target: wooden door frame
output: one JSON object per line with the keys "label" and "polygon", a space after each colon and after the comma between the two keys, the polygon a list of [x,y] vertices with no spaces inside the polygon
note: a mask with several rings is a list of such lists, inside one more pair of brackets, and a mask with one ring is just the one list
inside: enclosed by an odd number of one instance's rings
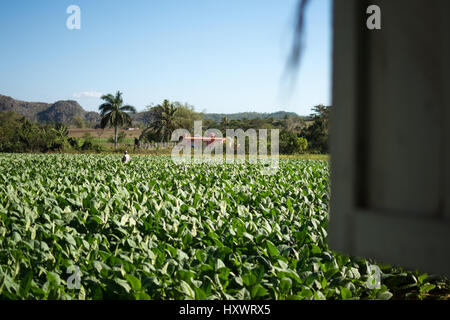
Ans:
{"label": "wooden door frame", "polygon": [[[381,263],[393,264],[426,272],[450,275],[449,255],[450,251],[450,241],[442,241],[442,239],[450,239],[450,214],[447,206],[442,221],[375,211],[360,204],[362,188],[357,188],[365,183],[363,174],[367,153],[364,146],[365,132],[364,127],[368,125],[363,108],[367,90],[365,79],[364,60],[370,58],[370,51],[364,37],[365,31],[365,9],[371,3],[361,0],[336,0],[333,9],[333,107],[330,134],[331,168],[331,189],[329,239],[331,249],[351,255],[374,259]],[[445,133],[450,145],[450,112],[445,112],[448,125]],[[450,200],[449,169],[445,173],[447,183],[445,189]],[[445,159],[450,159],[448,146]],[[444,83],[449,85],[448,72]],[[445,50],[450,53],[447,40]],[[447,107],[450,100],[447,95]]]}

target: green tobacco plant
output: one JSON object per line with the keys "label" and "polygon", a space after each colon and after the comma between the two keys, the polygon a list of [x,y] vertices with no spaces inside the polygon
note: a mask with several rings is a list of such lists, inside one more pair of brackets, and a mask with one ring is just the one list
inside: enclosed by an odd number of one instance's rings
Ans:
{"label": "green tobacco plant", "polygon": [[[174,164],[169,157],[134,156],[130,165],[122,166],[121,155],[15,154],[0,154],[0,299],[309,299],[390,299],[397,284],[388,281],[394,275],[400,280],[400,272],[382,270],[381,283],[372,289],[368,288],[371,265],[368,261],[340,255],[330,250],[327,243],[329,193],[329,169],[327,161],[281,159],[278,172],[270,176],[261,175],[262,164],[239,163],[217,165],[207,164]],[[419,278],[423,294],[432,289],[426,286],[427,280]],[[407,285],[412,274],[405,272]]]}

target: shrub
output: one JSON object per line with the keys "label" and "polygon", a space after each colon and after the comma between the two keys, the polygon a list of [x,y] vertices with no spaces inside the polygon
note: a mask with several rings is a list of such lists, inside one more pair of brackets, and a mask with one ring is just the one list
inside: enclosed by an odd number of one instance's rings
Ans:
{"label": "shrub", "polygon": [[304,138],[302,137],[298,137],[295,133],[286,131],[282,131],[280,135],[279,144],[279,150],[281,154],[299,154],[304,153],[307,149],[308,145],[308,141]]}
{"label": "shrub", "polygon": [[31,121],[12,112],[0,112],[0,152],[37,152],[60,151],[64,150],[67,145],[67,141],[66,128],[65,128],[59,124],[53,125],[39,125]]}
{"label": "shrub", "polygon": [[93,149],[94,145],[93,144],[90,140],[85,140],[82,145],[81,148],[81,150],[85,151]]}
{"label": "shrub", "polygon": [[79,149],[80,147],[79,143],[79,139],[73,137],[69,137],[71,138],[68,138],[68,142],[70,146],[74,149]]}

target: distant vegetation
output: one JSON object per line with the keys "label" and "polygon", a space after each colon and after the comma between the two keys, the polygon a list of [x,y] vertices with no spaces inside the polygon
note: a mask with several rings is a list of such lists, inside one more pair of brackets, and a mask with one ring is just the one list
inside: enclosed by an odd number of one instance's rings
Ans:
{"label": "distant vegetation", "polygon": [[229,120],[239,120],[246,119],[250,120],[255,119],[262,119],[271,118],[275,120],[279,120],[283,119],[287,116],[288,117],[298,117],[298,114],[291,112],[280,111],[271,113],[249,112],[244,112],[228,114],[220,113],[210,113],[204,114],[204,119],[211,120],[216,122],[220,122],[225,116]]}
{"label": "distant vegetation", "polygon": [[[184,128],[193,134],[193,127],[194,121],[203,119],[203,129],[219,129],[225,138],[227,129],[240,129],[247,130],[251,128],[258,129],[280,129],[280,154],[301,154],[306,152],[315,153],[328,153],[328,137],[329,115],[330,107],[321,105],[313,107],[313,114],[308,117],[302,117],[295,114],[284,112],[279,112],[272,114],[276,116],[276,119],[268,114],[245,113],[235,114],[231,119],[226,116],[222,116],[219,121],[214,120],[218,114],[211,117],[207,114],[196,113],[191,106],[165,100],[161,105],[153,106],[149,106],[146,112],[147,116],[143,118],[144,123],[146,127],[139,138],[139,142],[164,141],[169,141],[171,132],[176,128]],[[238,118],[245,115],[252,116],[252,118]]]}
{"label": "distant vegetation", "polygon": [[13,112],[0,112],[0,152],[37,152],[60,151],[64,150],[68,145],[68,131],[66,126],[60,124],[50,125],[40,125],[25,118]]}
{"label": "distant vegetation", "polygon": [[[99,107],[100,113],[86,112],[76,101],[61,101],[51,104],[24,102],[0,95],[0,152],[41,152],[92,151],[99,152],[111,150],[111,137],[99,138],[104,131],[99,128],[111,127],[115,129],[113,140],[115,148],[122,143],[139,148],[142,143],[157,142],[169,142],[172,130],[179,128],[186,129],[193,134],[194,121],[203,120],[203,130],[219,128],[226,137],[226,129],[280,129],[280,154],[300,154],[307,153],[324,154],[328,153],[328,132],[330,107],[319,105],[312,108],[313,113],[307,117],[288,112],[263,113],[247,112],[232,114],[207,114],[196,112],[192,105],[166,100],[155,106],[150,104],[143,112],[135,113],[134,107],[123,105],[121,93],[117,91],[116,95],[106,95],[102,97],[105,102]],[[84,136],[72,137],[68,135],[68,128],[90,128],[98,128],[98,138]],[[119,133],[119,129],[132,126],[141,128],[138,136],[127,138],[125,133]]]}

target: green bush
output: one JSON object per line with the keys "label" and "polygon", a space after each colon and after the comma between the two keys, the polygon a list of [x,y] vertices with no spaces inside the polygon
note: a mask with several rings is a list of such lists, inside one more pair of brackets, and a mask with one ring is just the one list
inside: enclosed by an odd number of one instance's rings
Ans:
{"label": "green bush", "polygon": [[84,151],[93,149],[94,145],[91,140],[85,140],[82,145],[80,149]]}
{"label": "green bush", "polygon": [[68,142],[70,146],[74,149],[78,149],[80,148],[79,139],[73,137],[69,137],[71,138],[68,138]]}
{"label": "green bush", "polygon": [[39,152],[62,151],[69,146],[67,136],[68,132],[67,127],[61,124],[49,125],[39,125],[13,112],[0,112],[0,152]]}
{"label": "green bush", "polygon": [[298,137],[295,133],[286,131],[282,131],[280,134],[279,143],[279,152],[282,154],[300,154],[304,153],[307,149],[308,145],[308,143],[306,139],[302,137]]}

